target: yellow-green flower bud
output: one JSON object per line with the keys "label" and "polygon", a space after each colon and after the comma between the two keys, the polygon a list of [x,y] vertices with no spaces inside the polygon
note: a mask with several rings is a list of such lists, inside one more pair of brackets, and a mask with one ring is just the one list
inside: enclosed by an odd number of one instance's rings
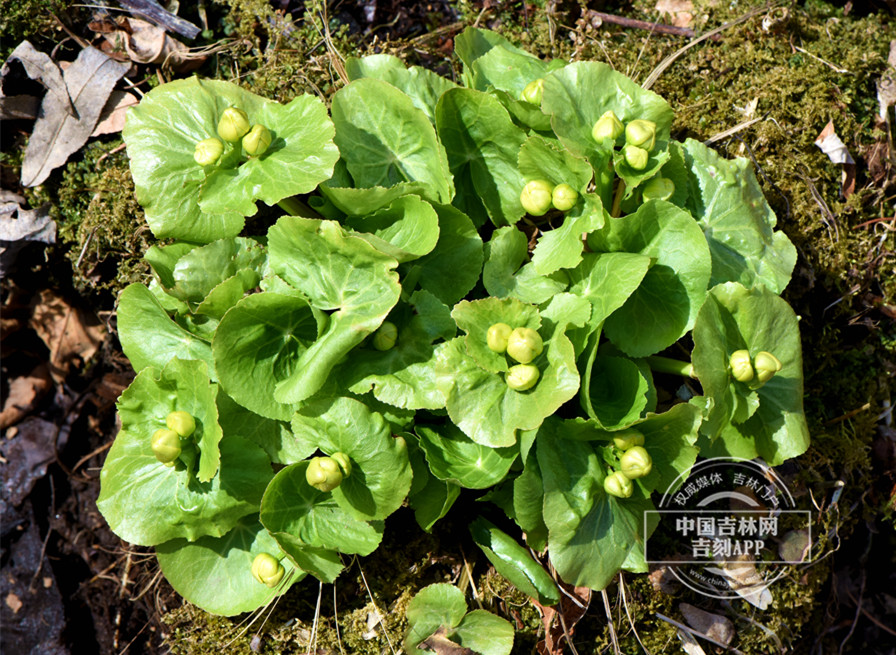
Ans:
{"label": "yellow-green flower bud", "polygon": [[256,157],[261,155],[266,152],[272,141],[272,136],[269,130],[263,125],[255,124],[250,130],[242,139],[242,146],[244,150],[248,155]]}
{"label": "yellow-green flower bud", "polygon": [[168,466],[172,466],[181,453],[180,437],[175,431],[167,428],[161,428],[154,432],[151,439],[151,449],[156,459]]}
{"label": "yellow-green flower bud", "polygon": [[520,202],[525,211],[533,216],[540,216],[546,213],[552,204],[552,196],[553,186],[548,181],[542,180],[534,180],[527,183],[521,193]]}
{"label": "yellow-green flower bud", "polygon": [[200,141],[196,143],[193,156],[195,161],[202,166],[209,166],[215,164],[220,158],[223,152],[223,144],[219,139],[212,137]]}
{"label": "yellow-green flower bud", "polygon": [[507,347],[506,351],[509,356],[522,364],[528,364],[543,352],[543,340],[537,331],[531,328],[521,327],[513,330],[508,338]]}
{"label": "yellow-green flower bud", "polygon": [[251,126],[249,122],[247,114],[243,111],[235,107],[229,107],[222,113],[217,126],[217,131],[220,137],[225,141],[233,143],[240,141],[245,134],[249,131]]}
{"label": "yellow-green flower bud", "polygon": [[285,574],[285,569],[281,563],[271,554],[264,552],[257,555],[254,559],[251,568],[252,576],[259,582],[271,588],[273,588],[277,586]]}
{"label": "yellow-green flower bud", "polygon": [[389,321],[385,321],[374,333],[372,339],[372,344],[375,349],[381,351],[387,351],[393,348],[397,342],[398,330],[396,325]]}
{"label": "yellow-green flower bud", "polygon": [[732,376],[736,380],[746,383],[753,379],[754,375],[754,371],[748,350],[742,349],[732,353],[729,360],[729,364]]}
{"label": "yellow-green flower bud", "polygon": [[624,159],[629,166],[636,170],[643,170],[647,167],[649,160],[649,154],[647,150],[636,146],[626,145],[623,150]]}
{"label": "yellow-green flower bud", "polygon": [[634,487],[631,480],[619,471],[614,471],[604,478],[603,486],[606,493],[618,498],[629,498],[633,493]]}
{"label": "yellow-green flower bud", "polygon": [[334,459],[330,457],[316,457],[311,459],[306,470],[306,479],[309,485],[323,492],[331,491],[340,485],[344,476],[339,463]]}
{"label": "yellow-green flower bud", "polygon": [[626,451],[636,446],[643,446],[645,441],[644,436],[641,432],[633,429],[615,433],[613,439],[613,443],[619,450]]}
{"label": "yellow-green flower bud", "polygon": [[639,147],[649,152],[654,148],[656,133],[656,123],[652,121],[643,119],[637,119],[628,123],[625,127],[626,144]]}
{"label": "yellow-green flower bud", "polygon": [[757,378],[760,385],[763,385],[782,369],[782,363],[773,355],[766,351],[760,351],[755,358],[755,366]]}
{"label": "yellow-green flower bud", "polygon": [[194,418],[187,411],[172,411],[166,418],[166,423],[167,427],[175,432],[181,437],[187,437],[193,434],[196,428],[196,423]]}
{"label": "yellow-green flower bud", "polygon": [[599,143],[606,139],[615,140],[623,133],[624,129],[623,125],[611,109],[602,115],[595,123],[592,129],[592,138]]}
{"label": "yellow-green flower bud", "polygon": [[663,200],[668,200],[673,194],[675,190],[675,186],[672,180],[657,176],[647,182],[644,186],[642,192],[642,197],[645,202],[652,199]]}
{"label": "yellow-green flower bud", "polygon": [[510,389],[517,391],[525,391],[535,386],[540,376],[540,372],[536,366],[529,364],[519,364],[510,367],[505,375],[505,382]]}
{"label": "yellow-green flower bud", "polygon": [[507,323],[496,323],[489,327],[487,334],[487,344],[489,349],[497,353],[504,353],[507,348],[509,338],[513,330]]}
{"label": "yellow-green flower bud", "polygon": [[540,78],[529,83],[520,94],[520,99],[531,104],[540,106],[542,100],[544,87],[544,79]]}
{"label": "yellow-green flower bud", "polygon": [[569,185],[564,183],[556,186],[552,192],[552,203],[555,208],[561,211],[566,212],[573,208],[578,200],[578,193]]}
{"label": "yellow-green flower bud", "polygon": [[652,460],[646,449],[641,446],[635,446],[625,451],[620,458],[620,470],[623,475],[630,479],[635,479],[643,477],[649,474],[652,469]]}

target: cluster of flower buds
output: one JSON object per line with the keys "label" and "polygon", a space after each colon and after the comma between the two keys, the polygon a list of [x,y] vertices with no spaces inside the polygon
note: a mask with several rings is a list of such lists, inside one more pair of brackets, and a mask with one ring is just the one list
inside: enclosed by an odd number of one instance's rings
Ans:
{"label": "cluster of flower buds", "polygon": [[579,194],[568,184],[562,183],[556,186],[545,180],[541,179],[528,182],[523,189],[520,196],[521,205],[531,216],[542,216],[552,207],[560,211],[565,212],[573,208],[578,200]]}
{"label": "cluster of flower buds", "polygon": [[166,466],[173,466],[181,454],[184,441],[189,439],[195,431],[196,427],[195,418],[185,411],[172,411],[166,418],[166,428],[160,428],[153,433],[151,440],[151,449],[155,457]]}
{"label": "cluster of flower buds", "polygon": [[604,479],[604,489],[607,494],[620,498],[629,498],[635,489],[631,481],[646,476],[652,471],[652,460],[647,450],[643,447],[644,437],[642,433],[636,430],[627,430],[614,435],[613,444],[621,453],[619,460],[619,469],[612,472]]}
{"label": "cluster of flower buds", "polygon": [[497,353],[505,353],[519,363],[510,367],[505,375],[505,381],[508,387],[516,391],[525,391],[534,387],[540,376],[540,370],[531,362],[543,352],[544,345],[541,337],[535,329],[523,327],[511,328],[507,323],[496,323],[489,328],[486,339],[489,349]]}
{"label": "cluster of flower buds", "polygon": [[352,466],[348,455],[340,451],[330,456],[316,457],[311,459],[306,470],[306,480],[310,486],[323,492],[331,491],[340,485],[343,480],[351,474]]}
{"label": "cluster of flower buds", "polygon": [[729,366],[732,377],[736,380],[745,383],[753,389],[758,389],[771,379],[777,373],[782,369],[782,363],[773,355],[766,351],[760,351],[752,361],[748,349],[733,351],[729,359]]}
{"label": "cluster of flower buds", "polygon": [[635,119],[624,125],[618,118],[613,111],[609,110],[602,115],[595,123],[592,129],[592,138],[600,144],[610,140],[614,143],[620,136],[625,135],[625,143],[623,147],[623,156],[627,164],[636,170],[643,170],[647,167],[650,153],[655,148],[656,132],[656,122],[644,119]]}
{"label": "cluster of flower buds", "polygon": [[219,138],[211,137],[200,141],[196,144],[194,152],[194,159],[200,166],[211,166],[217,163],[224,151],[224,145],[222,141],[235,144],[240,143],[243,151],[251,157],[257,157],[266,152],[272,141],[272,136],[268,128],[260,124],[251,125],[247,113],[237,107],[229,107],[222,113],[217,125],[217,133]]}

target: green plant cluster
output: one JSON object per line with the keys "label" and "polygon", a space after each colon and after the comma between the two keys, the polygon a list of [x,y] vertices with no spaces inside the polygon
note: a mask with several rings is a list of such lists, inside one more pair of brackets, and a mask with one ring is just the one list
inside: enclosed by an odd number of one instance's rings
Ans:
{"label": "green plant cluster", "polygon": [[[760,456],[774,466],[805,451],[809,441],[802,405],[802,361],[796,316],[781,296],[797,257],[760,190],[748,161],[725,159],[699,142],[671,139],[672,110],[664,100],[599,62],[541,61],[492,32],[469,28],[454,41],[463,69],[461,85],[385,54],[347,61],[348,83],[335,94],[330,109],[308,95],[282,105],[223,82],[192,79],[160,85],[131,111],[124,133],[138,200],[156,237],[176,240],[145,254],[155,276],[150,285],[131,284],[121,293],[118,316],[120,341],[138,376],[117,403],[122,427],[103,468],[98,505],[114,531],[129,542],[155,547],[162,572],[184,597],[211,612],[230,615],[260,607],[307,575],[332,583],[344,569],[343,555],[369,555],[381,544],[386,518],[407,502],[426,531],[447,513],[463,489],[482,490],[550,561],[562,581],[603,590],[621,570],[645,572],[644,545],[656,525],[643,521],[654,491],[667,492],[701,455]],[[471,522],[472,537],[500,573],[543,605],[559,602],[555,581],[515,538],[481,517]],[[411,621],[418,637],[434,626],[462,640],[490,621],[445,597],[445,621]],[[699,380],[701,395],[661,408],[653,374],[678,368]],[[263,235],[247,234],[245,219],[258,212],[258,200],[286,211]],[[551,208],[527,208],[531,181],[545,181]],[[657,354],[692,343],[691,362],[674,364]],[[270,138],[263,149],[244,142],[251,125],[263,125]],[[745,378],[742,352],[763,377],[761,385]]]}

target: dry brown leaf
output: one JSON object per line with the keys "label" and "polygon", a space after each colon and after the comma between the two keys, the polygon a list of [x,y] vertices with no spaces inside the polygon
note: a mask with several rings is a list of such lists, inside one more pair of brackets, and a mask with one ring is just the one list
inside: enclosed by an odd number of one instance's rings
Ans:
{"label": "dry brown leaf", "polygon": [[756,569],[755,559],[748,555],[741,555],[729,558],[719,563],[718,567],[707,567],[707,571],[724,578],[732,590],[760,610],[766,610],[773,600],[772,595],[765,581]]}
{"label": "dry brown leaf", "polygon": [[705,611],[687,603],[680,603],[679,608],[687,623],[697,631],[726,646],[730,644],[735,635],[734,625],[730,620],[723,616]]}
{"label": "dry brown leaf", "polygon": [[815,143],[829,158],[833,163],[842,165],[842,189],[841,193],[844,198],[848,198],[855,190],[856,178],[856,168],[855,161],[844,143],[836,133],[833,122],[831,120],[818,136]]}
{"label": "dry brown leaf", "polygon": [[576,624],[585,614],[590,604],[592,590],[586,587],[576,587],[560,582],[560,586],[568,593],[561,593],[561,600],[559,604],[559,612],[553,606],[544,606],[533,599],[533,603],[538,607],[542,614],[542,619],[545,629],[545,638],[536,644],[536,649],[539,655],[563,655],[566,649],[567,637],[571,638]]}
{"label": "dry brown leaf", "polygon": [[447,635],[447,631],[444,627],[440,627],[437,631],[416,647],[421,650],[434,652],[438,655],[477,655],[476,651],[470,649],[459,645],[449,639]]}
{"label": "dry brown leaf", "polygon": [[47,366],[44,362],[36,367],[29,375],[16,378],[9,383],[8,393],[0,413],[0,431],[17,423],[31,411],[43,395],[52,387],[52,383]]}
{"label": "dry brown leaf", "polygon": [[58,383],[62,382],[72,365],[86,362],[94,356],[106,335],[106,330],[96,317],[71,306],[65,300],[48,290],[44,290],[31,305],[33,309],[30,324],[50,350],[49,366],[52,377]]}
{"label": "dry brown leaf", "polygon": [[21,64],[29,78],[39,82],[45,86],[51,94],[56,96],[61,107],[70,115],[75,116],[76,110],[63,79],[63,75],[56,63],[46,54],[35,49],[29,41],[25,40],[20,43],[9,56],[0,71],[0,80],[4,80],[9,72],[9,61],[17,61]]}
{"label": "dry brown leaf", "polygon": [[679,27],[690,27],[694,17],[693,12],[693,3],[689,0],[658,0],[655,8],[660,14],[669,16],[665,20],[670,24]]}
{"label": "dry brown leaf", "polygon": [[22,185],[31,187],[41,184],[54,169],[64,164],[70,156],[84,145],[92,132],[115,84],[128,72],[129,65],[114,60],[95,48],[87,47],[82,50],[73,64],[64,71],[63,77],[66,93],[73,99],[77,115],[77,119],[68,113],[59,98],[62,91],[57,89],[45,96],[25,152],[21,175]]}
{"label": "dry brown leaf", "polygon": [[47,208],[31,209],[24,209],[21,205],[26,201],[22,197],[10,192],[3,191],[0,195],[0,277],[5,276],[12,266],[19,251],[29,242],[37,242],[49,244],[55,243],[56,237],[56,224],[50,217]]}
{"label": "dry brown leaf", "polygon": [[128,92],[113,90],[96,127],[90,137],[121,132],[125,123],[127,109],[138,104],[139,100],[135,95]]}
{"label": "dry brown leaf", "polygon": [[110,50],[114,52],[124,51],[134,63],[166,65],[176,72],[189,72],[200,65],[206,58],[193,56],[184,44],[168,35],[164,29],[146,21],[134,18],[123,18],[118,21],[118,31],[108,30],[108,23],[103,23],[102,35]]}

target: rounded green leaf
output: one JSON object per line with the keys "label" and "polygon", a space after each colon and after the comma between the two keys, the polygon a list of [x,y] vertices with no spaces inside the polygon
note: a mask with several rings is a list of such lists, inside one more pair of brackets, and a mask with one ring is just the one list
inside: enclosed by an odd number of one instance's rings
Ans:
{"label": "rounded green leaf", "polygon": [[656,124],[656,143],[643,170],[636,171],[625,165],[620,153],[616,153],[616,174],[623,178],[630,189],[656,173],[668,157],[667,150],[673,113],[667,102],[655,93],[642,88],[630,79],[604,63],[592,62],[576,62],[546,75],[542,110],[552,115],[552,127],[562,143],[575,155],[587,157],[596,171],[603,170],[610,158],[611,153],[593,139],[592,132],[594,125],[607,111],[612,110],[623,124],[638,119],[650,120]]}
{"label": "rounded green leaf", "polygon": [[155,369],[145,369],[119,399],[119,411],[125,424],[112,446],[101,473],[101,492],[96,504],[114,532],[123,539],[139,545],[154,545],[180,538],[194,541],[203,536],[222,536],[235,526],[239,519],[258,510],[264,490],[272,476],[269,459],[259,447],[240,437],[232,437],[220,442],[220,469],[209,482],[201,483],[182,466],[166,467],[153,456],[150,446],[149,417],[143,422],[133,422],[144,414],[144,397],[151,401],[153,418],[162,403],[152,403],[152,394],[145,387]]}
{"label": "rounded green leaf", "polygon": [[498,483],[505,478],[518,454],[518,447],[494,448],[476,443],[450,422],[439,426],[417,426],[416,431],[420,439],[420,445],[425,453],[430,469],[436,477],[442,480],[456,483],[463,487],[473,489],[486,489]]}
{"label": "rounded green leaf", "polygon": [[399,408],[414,409],[438,409],[444,406],[444,401],[435,384],[433,371],[436,347],[433,342],[443,338],[454,338],[456,326],[447,307],[427,291],[416,291],[411,298],[412,306],[400,303],[388,317],[398,327],[398,339],[392,349],[381,351],[367,347],[353,350],[351,359],[333,371],[341,386],[358,395],[372,391],[376,399]]}
{"label": "rounded green leaf", "polygon": [[424,198],[439,203],[450,203],[454,192],[445,152],[436,135],[432,124],[423,112],[415,106],[409,97],[388,83],[372,78],[361,78],[342,88],[334,95],[331,110],[336,129],[335,140],[357,187],[389,187],[405,182],[419,182],[424,186]]}
{"label": "rounded green leaf", "polygon": [[461,622],[449,636],[450,640],[462,647],[483,655],[509,655],[513,647],[515,633],[512,623],[485,610],[477,609],[468,613]]}
{"label": "rounded green leaf", "polygon": [[298,297],[271,292],[263,292],[246,297],[229,310],[219,324],[212,346],[219,370],[219,376],[224,390],[235,400],[248,409],[269,419],[289,420],[294,410],[290,405],[282,404],[275,399],[276,386],[295,374],[297,363],[306,350],[317,338],[320,327],[319,318],[306,301]]}
{"label": "rounded green leaf", "polygon": [[350,398],[321,398],[307,403],[292,418],[292,429],[298,442],[316,447],[328,455],[339,452],[349,455],[353,470],[332,493],[333,499],[346,514],[358,520],[383,519],[400,507],[411,486],[411,471],[404,439],[392,437],[391,428],[380,414],[372,411],[361,402]]}
{"label": "rounded green leaf", "polygon": [[545,344],[544,352],[533,362],[541,372],[540,380],[531,390],[521,392],[510,389],[505,382],[503,374],[485,370],[469,355],[462,339],[454,339],[441,350],[437,368],[437,384],[445,399],[449,416],[454,423],[476,443],[493,447],[512,446],[517,442],[517,430],[533,430],[577,393],[579,386],[579,375],[575,365],[573,346],[565,335],[566,323],[557,325]]}
{"label": "rounded green leaf", "polygon": [[649,382],[635,363],[628,359],[622,357],[602,356],[598,355],[591,366],[587,389],[583,380],[583,388],[595,418],[604,428],[613,429],[625,427],[636,421],[647,406],[647,395],[649,388]]}
{"label": "rounded green leaf", "polygon": [[406,615],[408,622],[408,632],[405,639],[405,646],[411,654],[421,652],[415,647],[443,626],[448,630],[460,624],[467,612],[467,605],[462,592],[451,584],[437,583],[428,586],[419,591],[407,606]]}
{"label": "rounded green leaf", "polygon": [[700,228],[690,214],[665,201],[651,201],[644,204],[633,214],[609,221],[603,228],[588,235],[587,242],[592,251],[637,253],[651,257],[653,263],[640,285],[619,309],[608,318],[605,325],[605,332],[612,342],[630,357],[641,357],[653,354],[669,346],[692,328],[698,312],[705,299],[711,272],[711,260],[708,246]]}
{"label": "rounded green leaf", "polygon": [[[787,302],[763,286],[747,289],[738,283],[730,282],[712,289],[694,327],[694,347],[692,362],[705,394],[713,400],[704,431],[711,440],[725,430],[729,442],[743,441],[745,445],[736,447],[741,454],[748,444],[772,466],[805,452],[809,444],[809,435],[803,411],[803,383],[801,350],[797,318]],[[731,354],[740,349],[747,349],[753,358],[761,351],[771,352],[781,363],[782,369],[756,391],[730,377],[728,367]],[[737,422],[736,412],[740,398],[748,398],[754,393],[758,395],[758,407],[742,422]]]}
{"label": "rounded green leaf", "polygon": [[435,209],[417,196],[409,195],[396,199],[387,207],[366,216],[347,219],[345,223],[380,251],[394,258],[400,263],[416,259],[431,252],[436,245],[439,237],[439,220]]}
{"label": "rounded green leaf", "polygon": [[739,282],[748,288],[761,283],[779,295],[788,284],[796,261],[796,249],[784,233],[772,231],[778,220],[764,196],[756,178],[750,161],[743,158],[727,160],[700,142],[688,139],[683,146],[690,186],[695,193],[688,203],[706,236],[712,255],[712,285],[730,281]]}
{"label": "rounded green leaf", "polygon": [[273,589],[259,583],[250,573],[254,558],[261,553],[277,554],[281,552],[277,543],[258,521],[257,516],[250,516],[241,521],[223,537],[202,537],[192,543],[182,539],[176,539],[156,546],[156,555],[163,574],[175,590],[188,601],[211,613],[227,616],[253,611],[268,604],[284,593],[296,582],[305,577],[305,572],[297,569],[289,559],[281,556],[280,563],[286,570],[283,580]]}
{"label": "rounded green leaf", "polygon": [[496,226],[513,225],[526,213],[520,201],[520,192],[527,182],[519,171],[517,162],[519,150],[525,139],[525,132],[515,125],[507,111],[492,95],[470,89],[456,88],[442,95],[435,111],[439,137],[445,145],[452,173],[456,179],[457,195],[455,205],[472,217],[482,219],[482,207],[489,218]]}
{"label": "rounded green leaf", "polygon": [[499,322],[505,323],[513,329],[526,328],[537,330],[541,327],[541,320],[536,307],[511,298],[503,299],[490,297],[472,301],[463,301],[457,304],[452,311],[451,316],[466,334],[464,341],[467,351],[480,367],[488,371],[495,372],[507,371],[509,366],[504,353],[494,352],[488,345],[488,332],[492,325]]}
{"label": "rounded green leaf", "polygon": [[[321,102],[312,96],[300,96],[286,106],[261,98],[231,83],[190,78],[171,82],[154,89],[129,113],[123,136],[127,145],[137,194],[153,233],[159,238],[173,237],[201,243],[239,234],[245,217],[255,213],[257,199],[271,205],[286,197],[309,192],[331,176],[338,153],[333,141],[333,127]],[[201,167],[193,158],[195,143],[216,135],[219,116],[231,105],[247,113],[250,122],[264,124],[273,134],[273,142],[264,155],[244,161],[238,145],[227,144],[220,161],[215,166]]]}
{"label": "rounded green leaf", "polygon": [[431,252],[409,265],[419,271],[418,283],[421,289],[429,291],[445,304],[451,307],[463,298],[476,284],[482,271],[483,255],[483,247],[482,240],[470,218],[459,210],[448,205],[436,205],[435,209],[439,219],[439,237],[435,247]]}
{"label": "rounded green leaf", "polygon": [[205,362],[214,376],[214,364],[210,344],[183,328],[171,318],[151,291],[141,284],[135,283],[125,288],[119,297],[118,318],[118,331],[123,350],[136,371],[140,371],[146,367],[151,366],[162,368],[173,358],[197,360]]}
{"label": "rounded green leaf", "polygon": [[273,271],[306,296],[315,308],[331,312],[327,329],[301,356],[291,377],[278,382],[274,396],[276,401],[287,404],[298,403],[309,398],[323,386],[332,369],[350,351],[381,325],[399,298],[401,289],[395,269],[398,261],[377,250],[365,241],[334,222],[283,216],[269,231],[270,259]]}
{"label": "rounded green leaf", "polygon": [[260,516],[261,522],[288,553],[290,543],[313,548],[330,550],[350,554],[368,555],[376,549],[382,539],[383,525],[381,521],[368,522],[355,518],[338,505],[332,492],[323,492],[309,485],[306,479],[306,472],[309,462],[305,461],[283,468],[269,484],[262,502]]}

